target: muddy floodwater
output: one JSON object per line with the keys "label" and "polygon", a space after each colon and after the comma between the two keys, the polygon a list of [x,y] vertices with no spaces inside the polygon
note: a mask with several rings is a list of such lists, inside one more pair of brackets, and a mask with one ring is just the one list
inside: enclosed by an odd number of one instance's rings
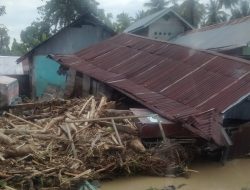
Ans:
{"label": "muddy floodwater", "polygon": [[150,188],[150,187],[161,188],[172,185],[177,186],[182,185],[186,185],[179,188],[182,190],[241,190],[244,188],[250,188],[250,159],[240,159],[227,162],[223,167],[220,163],[209,162],[203,163],[197,163],[193,165],[190,169],[198,171],[198,173],[192,173],[189,179],[183,178],[170,178],[148,177],[133,177],[117,179],[113,181],[105,182],[102,183],[101,190],[146,190]]}

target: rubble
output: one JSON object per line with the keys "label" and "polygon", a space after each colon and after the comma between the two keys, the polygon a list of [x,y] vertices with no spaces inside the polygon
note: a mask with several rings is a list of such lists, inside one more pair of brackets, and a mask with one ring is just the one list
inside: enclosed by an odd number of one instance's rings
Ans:
{"label": "rubble", "polygon": [[84,180],[92,180],[109,179],[121,176],[141,174],[160,176],[165,176],[170,173],[179,174],[185,171],[187,156],[183,147],[178,144],[173,144],[168,141],[160,146],[149,149],[145,148],[139,137],[138,131],[134,123],[137,118],[129,113],[129,111],[120,111],[115,109],[115,102],[108,102],[106,98],[97,99],[93,96],[85,99],[57,100],[53,100],[48,102],[30,102],[12,106],[0,119],[0,180],[6,187],[20,189],[65,189],[76,188],[83,183]]}

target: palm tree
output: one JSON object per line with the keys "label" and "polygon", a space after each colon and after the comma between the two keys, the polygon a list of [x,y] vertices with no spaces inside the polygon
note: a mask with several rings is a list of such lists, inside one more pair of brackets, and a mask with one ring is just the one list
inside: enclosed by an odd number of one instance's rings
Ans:
{"label": "palm tree", "polygon": [[143,18],[149,15],[149,12],[148,11],[140,10],[136,13],[135,20],[143,19],[141,18]]}
{"label": "palm tree", "polygon": [[219,0],[219,3],[220,7],[224,6],[224,7],[228,9],[228,8],[232,8],[234,6],[238,4],[239,0]]}
{"label": "palm tree", "polygon": [[200,0],[186,0],[180,5],[179,12],[183,18],[184,18],[192,25],[196,27],[198,26],[201,21],[202,18],[205,13],[205,6],[198,1]]}
{"label": "palm tree", "polygon": [[221,9],[220,2],[215,0],[210,0],[210,3],[206,5],[207,13],[206,21],[206,25],[210,25],[222,22],[227,20],[227,14],[222,10]]}
{"label": "palm tree", "polygon": [[149,8],[149,12],[152,13],[154,13],[158,11],[162,10],[168,6],[172,1],[158,0],[150,0],[150,1],[145,3],[144,6],[148,8]]}
{"label": "palm tree", "polygon": [[249,16],[250,14],[250,3],[246,0],[242,0],[244,1],[240,1],[240,3],[238,7],[231,10],[232,14],[231,20],[232,19],[233,19]]}
{"label": "palm tree", "polygon": [[122,12],[124,13],[121,13],[117,15],[116,30],[118,32],[122,32],[129,26],[130,26],[133,20],[133,18],[128,15],[129,14]]}

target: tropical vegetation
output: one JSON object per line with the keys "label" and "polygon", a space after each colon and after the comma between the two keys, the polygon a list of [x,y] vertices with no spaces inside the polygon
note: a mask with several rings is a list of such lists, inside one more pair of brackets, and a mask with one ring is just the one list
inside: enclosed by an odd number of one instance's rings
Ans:
{"label": "tropical vegetation", "polygon": [[[118,14],[114,17],[111,13],[107,13],[102,9],[99,8],[98,0],[46,0],[48,1],[40,0],[45,2],[44,6],[38,8],[39,17],[26,28],[22,31],[20,36],[21,42],[17,42],[14,38],[11,48],[11,52],[9,47],[10,39],[7,28],[0,24],[0,54],[4,55],[8,54],[21,55],[48,38],[62,28],[66,26],[74,20],[85,13],[91,13],[97,17],[103,22],[117,32],[121,32],[134,22],[158,11],[168,8],[173,10],[180,15],[195,27],[200,27],[206,25],[212,25],[231,19],[241,18],[250,15],[250,0],[208,0],[206,4],[201,0],[148,0],[144,3],[144,7],[142,10],[138,10],[134,17],[125,12]],[[0,16],[4,15],[6,11],[4,6],[0,6]]]}

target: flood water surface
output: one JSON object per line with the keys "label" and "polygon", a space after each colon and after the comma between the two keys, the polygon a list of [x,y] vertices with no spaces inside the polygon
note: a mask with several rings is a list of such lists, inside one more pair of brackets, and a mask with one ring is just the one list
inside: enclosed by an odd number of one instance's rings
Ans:
{"label": "flood water surface", "polygon": [[176,186],[183,185],[180,189],[183,190],[241,190],[244,188],[250,188],[250,159],[240,159],[227,162],[223,167],[220,163],[204,163],[194,164],[190,169],[198,171],[198,173],[193,172],[189,178],[170,178],[148,177],[133,177],[117,179],[113,181],[105,182],[102,183],[101,190],[146,190],[152,187],[157,188],[161,188],[172,185]]}

